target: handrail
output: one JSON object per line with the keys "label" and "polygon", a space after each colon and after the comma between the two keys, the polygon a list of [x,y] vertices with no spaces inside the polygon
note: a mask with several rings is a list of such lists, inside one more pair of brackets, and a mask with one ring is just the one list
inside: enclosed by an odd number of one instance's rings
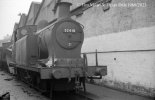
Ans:
{"label": "handrail", "polygon": [[[118,50],[114,51],[99,51],[96,53],[113,53],[126,52],[144,52],[149,51],[147,52],[155,51],[155,49],[150,49],[146,50],[120,50],[116,51]],[[84,52],[80,54],[95,54],[96,52],[97,51],[93,52]]]}

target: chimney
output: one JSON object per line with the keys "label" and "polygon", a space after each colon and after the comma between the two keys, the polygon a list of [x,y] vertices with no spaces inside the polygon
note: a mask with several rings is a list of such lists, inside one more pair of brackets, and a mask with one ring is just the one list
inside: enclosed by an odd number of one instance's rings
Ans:
{"label": "chimney", "polygon": [[68,2],[59,2],[57,5],[57,12],[56,10],[57,18],[60,19],[61,19],[69,17],[70,13],[70,7],[72,4]]}

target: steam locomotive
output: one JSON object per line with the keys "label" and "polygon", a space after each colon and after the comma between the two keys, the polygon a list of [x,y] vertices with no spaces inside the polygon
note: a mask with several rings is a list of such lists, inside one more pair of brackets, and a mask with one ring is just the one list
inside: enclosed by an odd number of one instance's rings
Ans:
{"label": "steam locomotive", "polygon": [[4,42],[6,43],[2,43],[2,47],[0,47],[0,69],[5,71],[8,72],[9,72],[9,67],[7,65],[7,57],[11,58],[11,55],[12,53],[9,49],[10,44],[11,46],[11,42]]}
{"label": "steam locomotive", "polygon": [[84,35],[83,28],[84,28],[81,24],[70,18],[70,13],[69,9],[71,4],[66,2],[61,2],[58,4],[59,16],[56,22],[53,23],[48,25],[42,29],[36,32],[37,28],[35,25],[30,25],[18,28],[16,31],[16,34],[14,34],[14,42],[12,46],[12,61],[8,63],[9,67],[13,69],[13,73],[20,79],[38,89],[44,92],[46,92],[50,93],[50,97],[52,97],[53,90],[54,91],[61,91],[78,90],[81,88],[85,91],[86,91],[85,82],[86,78],[91,77],[91,79],[94,75],[98,75],[102,76],[106,75],[106,71],[105,68],[101,67],[91,66],[87,66],[87,59],[85,55],[84,54],[82,58],[81,56],[81,49],[84,39]]}

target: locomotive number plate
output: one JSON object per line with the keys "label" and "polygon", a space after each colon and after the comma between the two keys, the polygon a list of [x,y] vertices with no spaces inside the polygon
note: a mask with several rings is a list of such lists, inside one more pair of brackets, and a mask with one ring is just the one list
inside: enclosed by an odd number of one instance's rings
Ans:
{"label": "locomotive number plate", "polygon": [[70,32],[75,33],[77,31],[74,29],[64,29],[64,33],[69,33]]}

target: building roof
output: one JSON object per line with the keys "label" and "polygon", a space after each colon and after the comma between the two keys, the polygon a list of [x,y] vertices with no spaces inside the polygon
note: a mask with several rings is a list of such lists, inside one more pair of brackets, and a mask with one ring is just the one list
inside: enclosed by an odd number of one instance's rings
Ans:
{"label": "building roof", "polygon": [[35,19],[40,8],[40,5],[42,5],[38,2],[32,2],[28,13],[26,21],[26,25],[33,25]]}

